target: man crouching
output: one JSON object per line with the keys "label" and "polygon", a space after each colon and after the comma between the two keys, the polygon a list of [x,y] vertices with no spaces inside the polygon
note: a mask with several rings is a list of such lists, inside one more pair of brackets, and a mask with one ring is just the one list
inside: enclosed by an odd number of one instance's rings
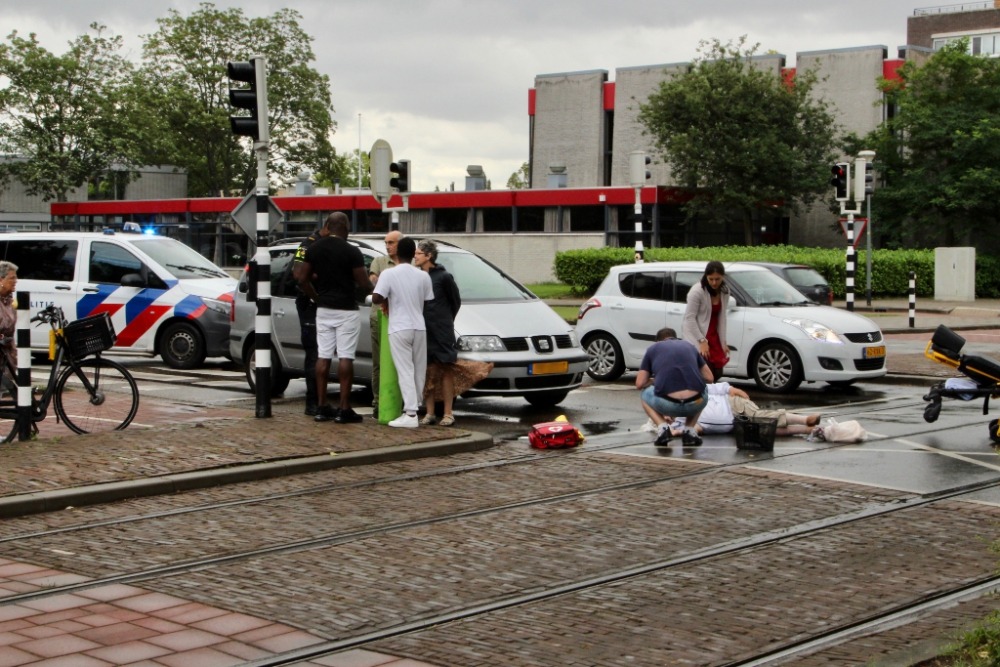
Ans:
{"label": "man crouching", "polygon": [[668,327],[656,332],[656,342],[645,352],[636,381],[636,387],[640,390],[643,409],[658,428],[655,446],[660,447],[667,446],[672,438],[667,418],[673,419],[684,417],[686,421],[682,436],[682,446],[687,447],[701,446],[702,440],[695,430],[699,416],[707,403],[707,385],[713,381],[712,371],[695,346],[676,337],[676,332]]}

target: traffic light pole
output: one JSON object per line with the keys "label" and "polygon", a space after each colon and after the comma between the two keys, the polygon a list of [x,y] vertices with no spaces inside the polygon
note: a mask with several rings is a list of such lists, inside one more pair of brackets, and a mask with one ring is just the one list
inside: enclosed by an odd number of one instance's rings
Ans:
{"label": "traffic light pole", "polygon": [[848,213],[847,232],[847,253],[846,276],[846,307],[848,311],[854,312],[854,296],[856,259],[854,241],[854,213]]}
{"label": "traffic light pole", "polygon": [[270,254],[268,248],[269,220],[269,181],[267,168],[269,155],[267,143],[257,146],[258,170],[256,185],[256,249],[255,259],[257,266],[257,308],[255,322],[255,360],[256,406],[255,417],[260,418],[271,418],[271,343],[272,323],[271,319],[270,268]]}
{"label": "traffic light pole", "polygon": [[635,244],[635,260],[636,264],[640,264],[644,263],[644,250],[642,238],[643,227],[642,220],[641,186],[635,189],[635,201],[634,210],[636,239]]}

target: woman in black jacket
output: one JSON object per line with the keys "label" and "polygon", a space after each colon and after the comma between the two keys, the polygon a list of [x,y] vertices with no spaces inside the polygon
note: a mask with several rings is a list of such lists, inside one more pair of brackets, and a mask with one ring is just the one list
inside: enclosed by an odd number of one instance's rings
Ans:
{"label": "woman in black jacket", "polygon": [[[414,259],[415,265],[428,273],[432,283],[434,299],[424,303],[424,317],[427,334],[428,377],[440,374],[440,385],[444,414],[440,422],[440,426],[452,426],[455,421],[452,410],[455,392],[454,364],[458,361],[454,326],[455,319],[461,306],[460,292],[452,275],[442,266],[437,265],[438,250],[436,244],[428,240],[423,240],[418,245]],[[428,412],[420,424],[430,425],[436,422],[433,405],[428,402]]]}

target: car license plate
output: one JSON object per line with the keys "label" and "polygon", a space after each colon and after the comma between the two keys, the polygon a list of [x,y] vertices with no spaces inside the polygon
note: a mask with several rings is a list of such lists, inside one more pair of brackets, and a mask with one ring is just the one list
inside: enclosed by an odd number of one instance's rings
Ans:
{"label": "car license plate", "polygon": [[564,373],[568,372],[568,361],[559,361],[557,362],[547,362],[530,364],[528,368],[529,375],[538,375]]}
{"label": "car license plate", "polygon": [[864,358],[867,359],[885,357],[886,355],[886,346],[877,346],[873,347],[866,347],[865,350]]}

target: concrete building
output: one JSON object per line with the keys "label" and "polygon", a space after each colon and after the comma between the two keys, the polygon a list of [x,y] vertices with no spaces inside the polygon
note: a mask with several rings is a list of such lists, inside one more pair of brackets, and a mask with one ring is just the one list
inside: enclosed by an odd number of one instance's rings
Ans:
{"label": "concrete building", "polygon": [[970,52],[976,55],[996,55],[1000,53],[1000,0],[985,1],[935,7],[917,8],[907,21],[907,44],[933,49],[938,49],[949,41],[962,37],[970,37]]}

